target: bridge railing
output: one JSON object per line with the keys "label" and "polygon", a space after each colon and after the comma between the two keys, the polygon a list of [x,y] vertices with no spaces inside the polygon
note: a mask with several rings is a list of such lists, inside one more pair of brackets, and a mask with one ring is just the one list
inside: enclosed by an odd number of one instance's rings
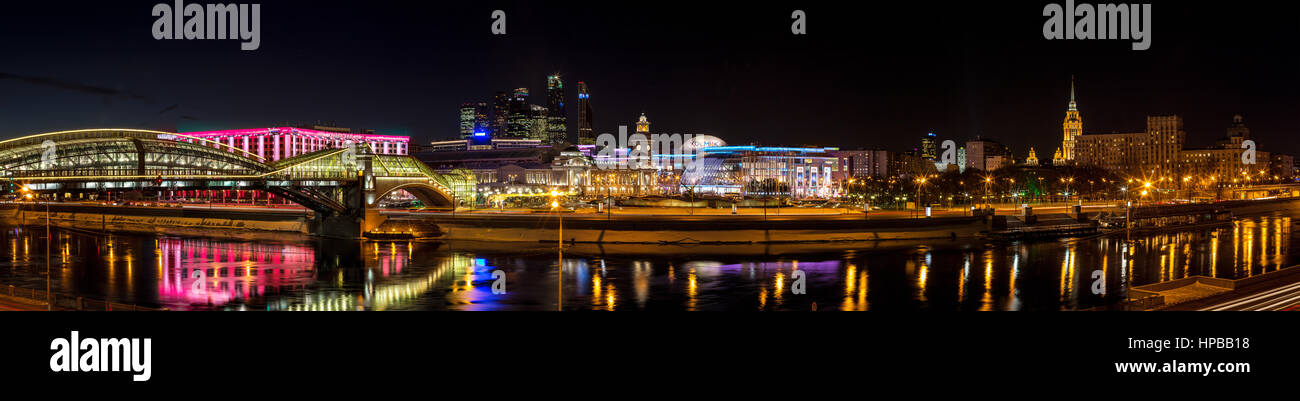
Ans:
{"label": "bridge railing", "polygon": [[339,181],[356,180],[357,176],[354,172],[348,171],[310,171],[291,170],[267,175],[263,178],[272,180],[295,181],[317,180],[322,181]]}
{"label": "bridge railing", "polygon": [[1131,209],[1130,214],[1133,219],[1140,219],[1189,215],[1215,213],[1224,210],[1224,205],[1216,204],[1186,204],[1184,205],[1169,205],[1145,206],[1135,207]]}
{"label": "bridge railing", "polygon": [[90,169],[65,170],[57,169],[49,169],[43,170],[39,169],[23,170],[5,170],[2,174],[7,177],[16,178],[55,178],[78,177],[101,177],[107,179],[120,176],[133,176],[138,174],[137,169],[115,168],[94,168]]}
{"label": "bridge railing", "polygon": [[44,303],[49,300],[56,309],[64,309],[94,311],[160,311],[168,309],[147,307],[134,304],[130,304],[99,300],[58,293],[51,293],[48,299],[45,291],[9,285],[5,289],[4,294],[11,297],[27,299]]}
{"label": "bridge railing", "polygon": [[227,173],[218,173],[206,170],[190,169],[146,169],[142,176],[137,169],[115,168],[91,168],[89,169],[63,170],[54,169],[46,170],[9,170],[0,172],[0,177],[5,177],[13,179],[59,179],[82,178],[89,180],[111,181],[116,180],[149,180],[159,177],[166,179],[247,179],[259,177],[259,173],[251,170],[241,171],[234,171]]}

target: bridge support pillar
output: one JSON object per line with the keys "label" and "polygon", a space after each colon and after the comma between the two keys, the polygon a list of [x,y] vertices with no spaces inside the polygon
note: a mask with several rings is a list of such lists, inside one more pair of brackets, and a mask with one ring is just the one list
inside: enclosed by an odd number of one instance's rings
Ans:
{"label": "bridge support pillar", "polygon": [[347,206],[347,210],[343,212],[337,212],[325,213],[317,211],[310,224],[311,233],[317,236],[331,238],[345,238],[350,239],[361,238],[364,231],[364,224],[366,220],[366,210],[363,197],[363,189],[358,185],[350,185],[342,188],[343,194],[343,204]]}
{"label": "bridge support pillar", "polygon": [[317,213],[311,223],[311,230],[313,235],[330,238],[362,238],[362,222],[364,218],[351,213],[343,214],[327,214]]}
{"label": "bridge support pillar", "polygon": [[364,221],[362,225],[362,233],[370,232],[375,230],[387,220],[387,218],[379,213],[379,210],[370,209],[366,209],[364,213]]}

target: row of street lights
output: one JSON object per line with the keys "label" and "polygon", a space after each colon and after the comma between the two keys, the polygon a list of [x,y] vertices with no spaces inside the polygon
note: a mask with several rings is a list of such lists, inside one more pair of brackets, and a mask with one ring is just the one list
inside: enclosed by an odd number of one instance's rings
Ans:
{"label": "row of street lights", "polygon": [[[47,310],[52,310],[51,281],[51,220],[50,211],[48,202],[45,203],[46,213],[46,244],[45,249],[46,253],[45,257],[46,261],[46,298]],[[34,202],[34,194],[25,186],[20,186],[21,197]]]}

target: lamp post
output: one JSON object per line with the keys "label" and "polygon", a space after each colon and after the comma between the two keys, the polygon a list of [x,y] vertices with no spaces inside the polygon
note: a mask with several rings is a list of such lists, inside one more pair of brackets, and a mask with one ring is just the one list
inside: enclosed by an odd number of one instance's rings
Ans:
{"label": "lamp post", "polygon": [[47,304],[47,311],[52,311],[52,298],[50,293],[51,287],[51,257],[50,250],[51,242],[50,217],[49,203],[46,201],[46,218],[47,222],[46,226],[47,230],[46,236],[47,242],[46,247],[46,265],[47,269],[46,273],[47,279],[46,298]]}
{"label": "lamp post", "polygon": [[559,220],[557,255],[557,310],[562,312],[563,262],[562,252],[563,244],[563,215],[559,209],[559,204],[557,198],[559,194],[557,190],[551,190],[550,195],[552,199],[551,204],[552,210],[555,210]]}
{"label": "lamp post", "polygon": [[1016,199],[1015,185],[1015,181],[1014,178],[1008,178],[1008,190],[1012,193],[1013,201],[1012,209],[1014,210],[1015,208],[1014,203]]}
{"label": "lamp post", "polygon": [[1124,190],[1126,197],[1126,208],[1125,206],[1126,213],[1125,224],[1126,240],[1126,244],[1131,240],[1131,229],[1133,225],[1131,218],[1131,212],[1132,206],[1131,201],[1128,201],[1128,196],[1127,187]]}
{"label": "lamp post", "polygon": [[[847,182],[848,184],[847,190],[845,191],[845,195],[850,199],[855,196],[854,191],[855,184],[857,184],[857,180],[853,178],[849,178]],[[865,221],[867,218],[868,210],[869,206],[865,197],[862,193],[855,194],[859,197],[862,203],[864,218]],[[862,186],[857,186],[860,188]]]}
{"label": "lamp post", "polygon": [[[779,194],[781,190],[781,188],[784,184],[784,177],[782,177],[775,183],[776,187],[773,192]],[[779,195],[777,198],[778,202],[776,207],[777,215],[780,216],[781,204],[781,198]]]}
{"label": "lamp post", "polygon": [[921,192],[922,188],[926,181],[926,177],[922,177],[917,179],[917,195],[916,199],[917,205],[917,213],[919,219],[921,215],[922,217],[921,202]]}
{"label": "lamp post", "polygon": [[985,186],[984,197],[984,203],[987,204],[989,203],[989,190],[991,183],[992,179],[991,178],[986,176],[984,179]]}
{"label": "lamp post", "polygon": [[[1043,203],[1043,194],[1050,195],[1050,191],[1044,191],[1043,181],[1043,177],[1039,176],[1041,177],[1036,177],[1038,183],[1037,190],[1039,193],[1039,203]],[[1050,198],[1048,202],[1050,204]]]}

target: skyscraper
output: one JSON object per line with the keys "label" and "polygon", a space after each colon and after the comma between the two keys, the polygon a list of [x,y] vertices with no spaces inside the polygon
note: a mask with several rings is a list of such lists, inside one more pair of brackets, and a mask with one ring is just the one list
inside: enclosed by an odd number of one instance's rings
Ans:
{"label": "skyscraper", "polygon": [[540,140],[545,143],[559,144],[551,141],[550,133],[551,134],[548,116],[549,110],[545,107],[538,105],[529,105],[530,110],[528,114],[529,118],[529,139],[535,139]]}
{"label": "skyscraper", "polygon": [[467,138],[473,135],[475,127],[475,103],[462,103],[459,109],[459,133],[461,138]]}
{"label": "skyscraper", "polygon": [[531,135],[531,129],[532,121],[530,120],[531,108],[527,100],[529,93],[527,88],[516,88],[513,93],[509,101],[508,112],[508,117],[506,123],[506,136],[512,138],[529,138]]}
{"label": "skyscraper", "polygon": [[921,138],[921,147],[920,149],[922,158],[933,160],[937,159],[937,136],[932,131]]}
{"label": "skyscraper", "polygon": [[578,144],[582,144],[586,145],[595,144],[595,138],[593,129],[592,112],[589,97],[589,91],[584,81],[578,81],[578,105],[579,109],[578,134]]}
{"label": "skyscraper", "polygon": [[508,93],[504,91],[497,91],[493,99],[490,132],[494,136],[505,136],[509,111],[509,107],[510,97]]}
{"label": "skyscraper", "polygon": [[1076,160],[1075,146],[1077,137],[1082,134],[1082,123],[1075,99],[1075,90],[1074,83],[1072,78],[1070,94],[1070,99],[1067,110],[1065,119],[1063,123],[1063,157],[1065,161],[1070,162]]}
{"label": "skyscraper", "polygon": [[474,134],[479,135],[490,135],[489,105],[485,102],[479,102],[475,104],[474,119]]}
{"label": "skyscraper", "polygon": [[568,141],[567,130],[567,115],[565,111],[565,94],[564,85],[558,73],[547,77],[547,94],[548,100],[546,129],[548,138],[543,141],[558,145]]}

